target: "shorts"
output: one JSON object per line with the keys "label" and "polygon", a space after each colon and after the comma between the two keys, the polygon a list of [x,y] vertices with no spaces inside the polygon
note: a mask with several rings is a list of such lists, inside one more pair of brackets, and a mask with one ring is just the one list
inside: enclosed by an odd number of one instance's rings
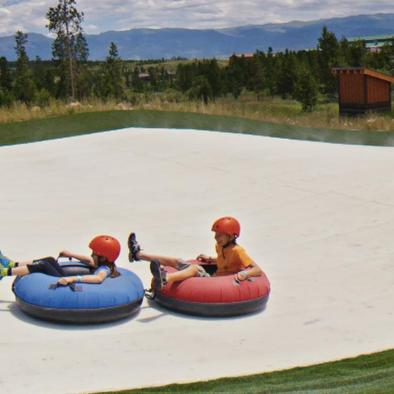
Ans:
{"label": "shorts", "polygon": [[40,272],[49,275],[59,277],[65,276],[65,273],[63,269],[60,265],[56,260],[55,258],[51,257],[46,257],[37,260],[33,260],[33,264],[27,264],[26,266],[30,274],[31,273]]}
{"label": "shorts", "polygon": [[200,265],[193,264],[183,260],[178,260],[176,267],[177,270],[183,270],[190,267],[191,266],[196,266],[198,269],[196,276],[197,277],[210,277],[211,275]]}

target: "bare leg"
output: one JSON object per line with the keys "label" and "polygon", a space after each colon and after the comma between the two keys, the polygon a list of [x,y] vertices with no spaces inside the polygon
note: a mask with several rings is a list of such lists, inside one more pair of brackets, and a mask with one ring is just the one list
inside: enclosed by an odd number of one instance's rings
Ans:
{"label": "bare leg", "polygon": [[13,276],[23,276],[29,274],[29,271],[25,264],[11,269],[11,272]]}
{"label": "bare leg", "polygon": [[[199,267],[196,265],[190,265],[183,269],[173,272],[165,272],[162,267],[160,263],[159,259],[154,259],[151,261],[150,268],[151,272],[154,278],[153,286],[155,290],[160,290],[165,284],[169,283],[182,281],[189,278],[194,277],[198,274]],[[153,257],[152,255],[148,257]],[[178,261],[175,259],[176,263]]]}
{"label": "bare leg", "polygon": [[181,259],[173,257],[169,257],[156,255],[148,254],[141,251],[138,254],[138,258],[141,260],[147,261],[158,260],[161,265],[166,266],[170,266],[176,268],[177,264],[181,261]]}
{"label": "bare leg", "polygon": [[[155,279],[157,288],[161,289],[164,284],[167,283],[182,281],[188,278],[196,276],[198,272],[198,266],[192,265],[184,269],[178,270],[178,265],[180,263],[184,261],[180,258],[149,254],[142,251],[140,246],[137,241],[135,233],[130,233],[128,240],[129,254],[129,260],[130,262],[142,260],[151,262],[151,271]],[[162,272],[161,266],[169,266],[177,269],[177,272],[166,273]]]}
{"label": "bare leg", "polygon": [[197,266],[193,265],[191,265],[191,266],[182,270],[175,272],[171,273],[167,273],[166,278],[167,283],[177,282],[178,281],[182,281],[191,277],[195,277],[198,271],[198,270]]}
{"label": "bare leg", "polygon": [[26,261],[18,261],[17,264],[18,262],[18,267],[23,266],[27,266],[25,265],[32,264],[33,262],[33,260],[28,260]]}

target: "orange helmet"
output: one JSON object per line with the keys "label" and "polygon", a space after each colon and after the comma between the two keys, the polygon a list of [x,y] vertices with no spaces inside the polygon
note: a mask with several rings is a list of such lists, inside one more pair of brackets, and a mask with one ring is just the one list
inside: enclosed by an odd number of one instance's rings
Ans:
{"label": "orange helmet", "polygon": [[223,233],[232,236],[239,237],[240,233],[240,225],[236,218],[230,217],[223,217],[218,219],[213,223],[212,227],[212,231],[217,232]]}
{"label": "orange helmet", "polygon": [[114,262],[118,257],[120,253],[121,247],[119,241],[115,238],[109,235],[100,235],[93,238],[89,244],[89,246],[96,255],[106,258],[108,262]]}

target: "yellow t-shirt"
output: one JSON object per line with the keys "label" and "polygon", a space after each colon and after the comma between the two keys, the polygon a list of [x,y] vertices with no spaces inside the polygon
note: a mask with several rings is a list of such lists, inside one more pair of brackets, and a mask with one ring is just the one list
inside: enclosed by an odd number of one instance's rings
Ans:
{"label": "yellow t-shirt", "polygon": [[241,271],[246,268],[253,263],[253,260],[249,257],[244,249],[240,246],[236,244],[231,244],[224,248],[223,248],[216,244],[217,260],[217,268],[216,275],[220,276],[221,275],[234,274]]}

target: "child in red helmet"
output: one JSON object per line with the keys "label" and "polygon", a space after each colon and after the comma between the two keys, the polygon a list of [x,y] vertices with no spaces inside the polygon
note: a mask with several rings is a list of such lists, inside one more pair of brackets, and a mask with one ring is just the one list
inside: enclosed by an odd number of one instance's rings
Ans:
{"label": "child in red helmet", "polygon": [[23,262],[15,262],[0,253],[0,280],[5,276],[23,276],[35,272],[41,272],[50,275],[60,277],[57,283],[60,285],[66,285],[77,282],[92,283],[100,284],[108,277],[116,277],[120,275],[116,268],[115,262],[120,253],[120,242],[115,238],[108,235],[101,235],[93,238],[88,247],[92,250],[91,256],[85,256],[64,250],[59,253],[59,257],[63,257],[74,258],[90,266],[92,274],[89,275],[65,276],[63,269],[54,257],[48,257],[36,260]]}
{"label": "child in red helmet", "polygon": [[[217,257],[211,257],[201,254],[196,259],[204,264],[217,264],[216,276],[235,274],[236,280],[242,281],[252,276],[259,276],[262,272],[259,266],[251,259],[243,248],[236,243],[236,239],[240,236],[240,224],[234,217],[222,217],[214,222],[211,230],[215,232],[216,248]],[[135,233],[131,233],[128,240],[129,254],[129,262],[143,260],[151,262],[150,268],[154,278],[154,285],[156,290],[160,290],[165,284],[184,280],[191,277],[209,277],[210,275],[202,265],[192,264],[183,260],[178,258],[153,255],[143,252],[136,239]],[[168,273],[160,266],[171,266],[179,271],[172,273]]]}

